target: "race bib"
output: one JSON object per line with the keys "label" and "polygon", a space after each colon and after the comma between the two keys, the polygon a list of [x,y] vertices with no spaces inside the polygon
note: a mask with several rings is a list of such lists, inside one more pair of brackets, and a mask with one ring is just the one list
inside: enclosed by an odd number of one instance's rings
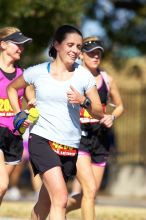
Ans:
{"label": "race bib", "polygon": [[[80,122],[83,123],[94,123],[99,122],[99,120],[92,117],[85,108],[81,108],[80,111]],[[103,111],[105,114],[106,110],[106,105],[102,104]]]}
{"label": "race bib", "polygon": [[77,149],[72,147],[56,143],[57,142],[49,141],[49,144],[51,147],[58,155],[63,156],[73,156],[77,155]]}
{"label": "race bib", "polygon": [[4,99],[0,98],[0,116],[14,116],[13,110],[10,104],[9,99],[5,98],[7,99]]}
{"label": "race bib", "polygon": [[94,119],[88,112],[86,109],[82,108],[80,111],[80,121],[82,124],[85,123],[94,123],[100,121],[98,119]]}
{"label": "race bib", "polygon": [[[14,116],[14,113],[9,101],[9,99],[7,98],[3,99],[5,98],[0,98],[0,116],[4,116],[2,117],[7,116],[7,117],[10,116]],[[22,102],[23,101],[19,100],[19,105],[21,109],[22,103]]]}
{"label": "race bib", "polygon": [[91,118],[89,119],[93,118],[88,112],[85,108],[81,108],[80,111],[80,117],[83,118]]}

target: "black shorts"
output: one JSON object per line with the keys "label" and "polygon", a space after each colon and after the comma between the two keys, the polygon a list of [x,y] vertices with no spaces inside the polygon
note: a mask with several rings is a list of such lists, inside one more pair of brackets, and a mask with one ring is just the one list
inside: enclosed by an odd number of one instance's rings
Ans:
{"label": "black shorts", "polygon": [[83,136],[82,134],[80,144],[79,151],[86,152],[84,153],[90,154],[92,163],[106,163],[109,155],[109,147],[110,145],[108,135],[108,131],[109,129],[98,123],[92,123],[94,124],[88,123],[81,125],[82,130],[86,135],[87,136]]}
{"label": "black shorts", "polygon": [[31,134],[29,140],[29,149],[30,161],[33,169],[34,175],[39,174],[37,173],[41,174],[50,169],[57,166],[60,166],[62,169],[63,174],[65,181],[67,181],[72,178],[76,175],[76,168],[77,154],[74,156],[61,156],[56,153],[50,146],[49,144],[49,140],[34,134]]}
{"label": "black shorts", "polygon": [[22,137],[19,135],[14,135],[12,132],[12,131],[5,127],[0,127],[0,150],[2,150],[4,155],[5,161],[6,163],[15,165],[15,164],[19,163],[22,157],[23,151],[23,144]]}

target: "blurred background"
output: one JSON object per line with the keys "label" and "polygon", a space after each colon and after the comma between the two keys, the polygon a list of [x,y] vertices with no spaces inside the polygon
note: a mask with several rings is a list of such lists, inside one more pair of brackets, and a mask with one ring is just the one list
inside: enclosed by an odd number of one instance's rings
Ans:
{"label": "blurred background", "polygon": [[[77,26],[82,32],[85,37],[92,35],[97,35],[103,40],[105,51],[101,66],[111,75],[114,77],[120,90],[123,100],[125,111],[122,117],[115,122],[111,137],[112,150],[110,159],[103,181],[100,192],[101,195],[120,196],[125,198],[146,199],[146,106],[146,16],[146,0],[87,0],[80,0],[76,1],[70,0],[16,0],[11,1],[7,0],[0,0],[0,27],[9,26],[16,26],[22,30],[26,35],[33,38],[33,43],[26,48],[23,58],[21,60],[20,65],[25,68],[31,65],[39,63],[48,59],[47,51],[53,34],[57,27],[63,24],[71,24]],[[27,160],[24,159],[24,165],[22,170],[18,165],[21,171],[16,170],[16,174],[20,173],[20,175],[13,176],[11,181],[10,188],[18,186],[22,191],[15,200],[19,199],[28,192],[37,192],[39,186],[38,179],[35,187],[30,180],[32,176]],[[17,195],[16,190],[13,195]],[[10,198],[7,193],[6,198]]]}

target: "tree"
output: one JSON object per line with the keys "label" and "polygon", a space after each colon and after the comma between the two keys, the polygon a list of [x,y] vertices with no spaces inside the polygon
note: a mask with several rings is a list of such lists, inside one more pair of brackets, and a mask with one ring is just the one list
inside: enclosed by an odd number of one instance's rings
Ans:
{"label": "tree", "polygon": [[125,49],[123,48],[127,49],[127,53],[129,52],[139,51],[139,53],[144,54],[146,53],[146,0],[116,0],[112,1],[108,0],[97,0],[88,14],[88,17],[99,21],[101,25],[104,29],[105,30],[105,34],[103,38],[104,42],[107,42],[107,48],[109,49],[109,53],[115,49],[119,51]]}
{"label": "tree", "polygon": [[25,34],[33,38],[33,42],[31,46],[27,47],[26,54],[28,50],[30,54],[34,54],[32,60],[28,59],[26,60],[27,56],[25,56],[25,63],[27,60],[27,64],[35,62],[38,58],[44,49],[48,47],[48,44],[51,39],[52,35],[58,26],[66,23],[74,25],[80,27],[80,22],[82,16],[94,1],[95,0],[89,0],[88,2],[84,0],[79,0],[75,3],[74,0],[15,0],[11,1],[9,0],[0,0],[0,11],[1,9],[0,18],[0,26],[16,26],[20,28]]}

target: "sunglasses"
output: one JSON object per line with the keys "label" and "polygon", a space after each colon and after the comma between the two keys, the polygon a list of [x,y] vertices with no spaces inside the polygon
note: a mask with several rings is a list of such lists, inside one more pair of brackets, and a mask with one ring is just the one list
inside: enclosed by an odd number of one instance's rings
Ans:
{"label": "sunglasses", "polygon": [[93,44],[97,45],[97,44],[101,45],[101,41],[88,41],[84,43],[82,43],[86,46]]}
{"label": "sunglasses", "polygon": [[103,43],[99,40],[91,41],[93,40],[89,41],[88,41],[84,43],[83,42],[82,51],[84,52],[88,52],[92,51],[97,48],[98,49],[100,49],[103,53],[104,50],[102,44]]}

